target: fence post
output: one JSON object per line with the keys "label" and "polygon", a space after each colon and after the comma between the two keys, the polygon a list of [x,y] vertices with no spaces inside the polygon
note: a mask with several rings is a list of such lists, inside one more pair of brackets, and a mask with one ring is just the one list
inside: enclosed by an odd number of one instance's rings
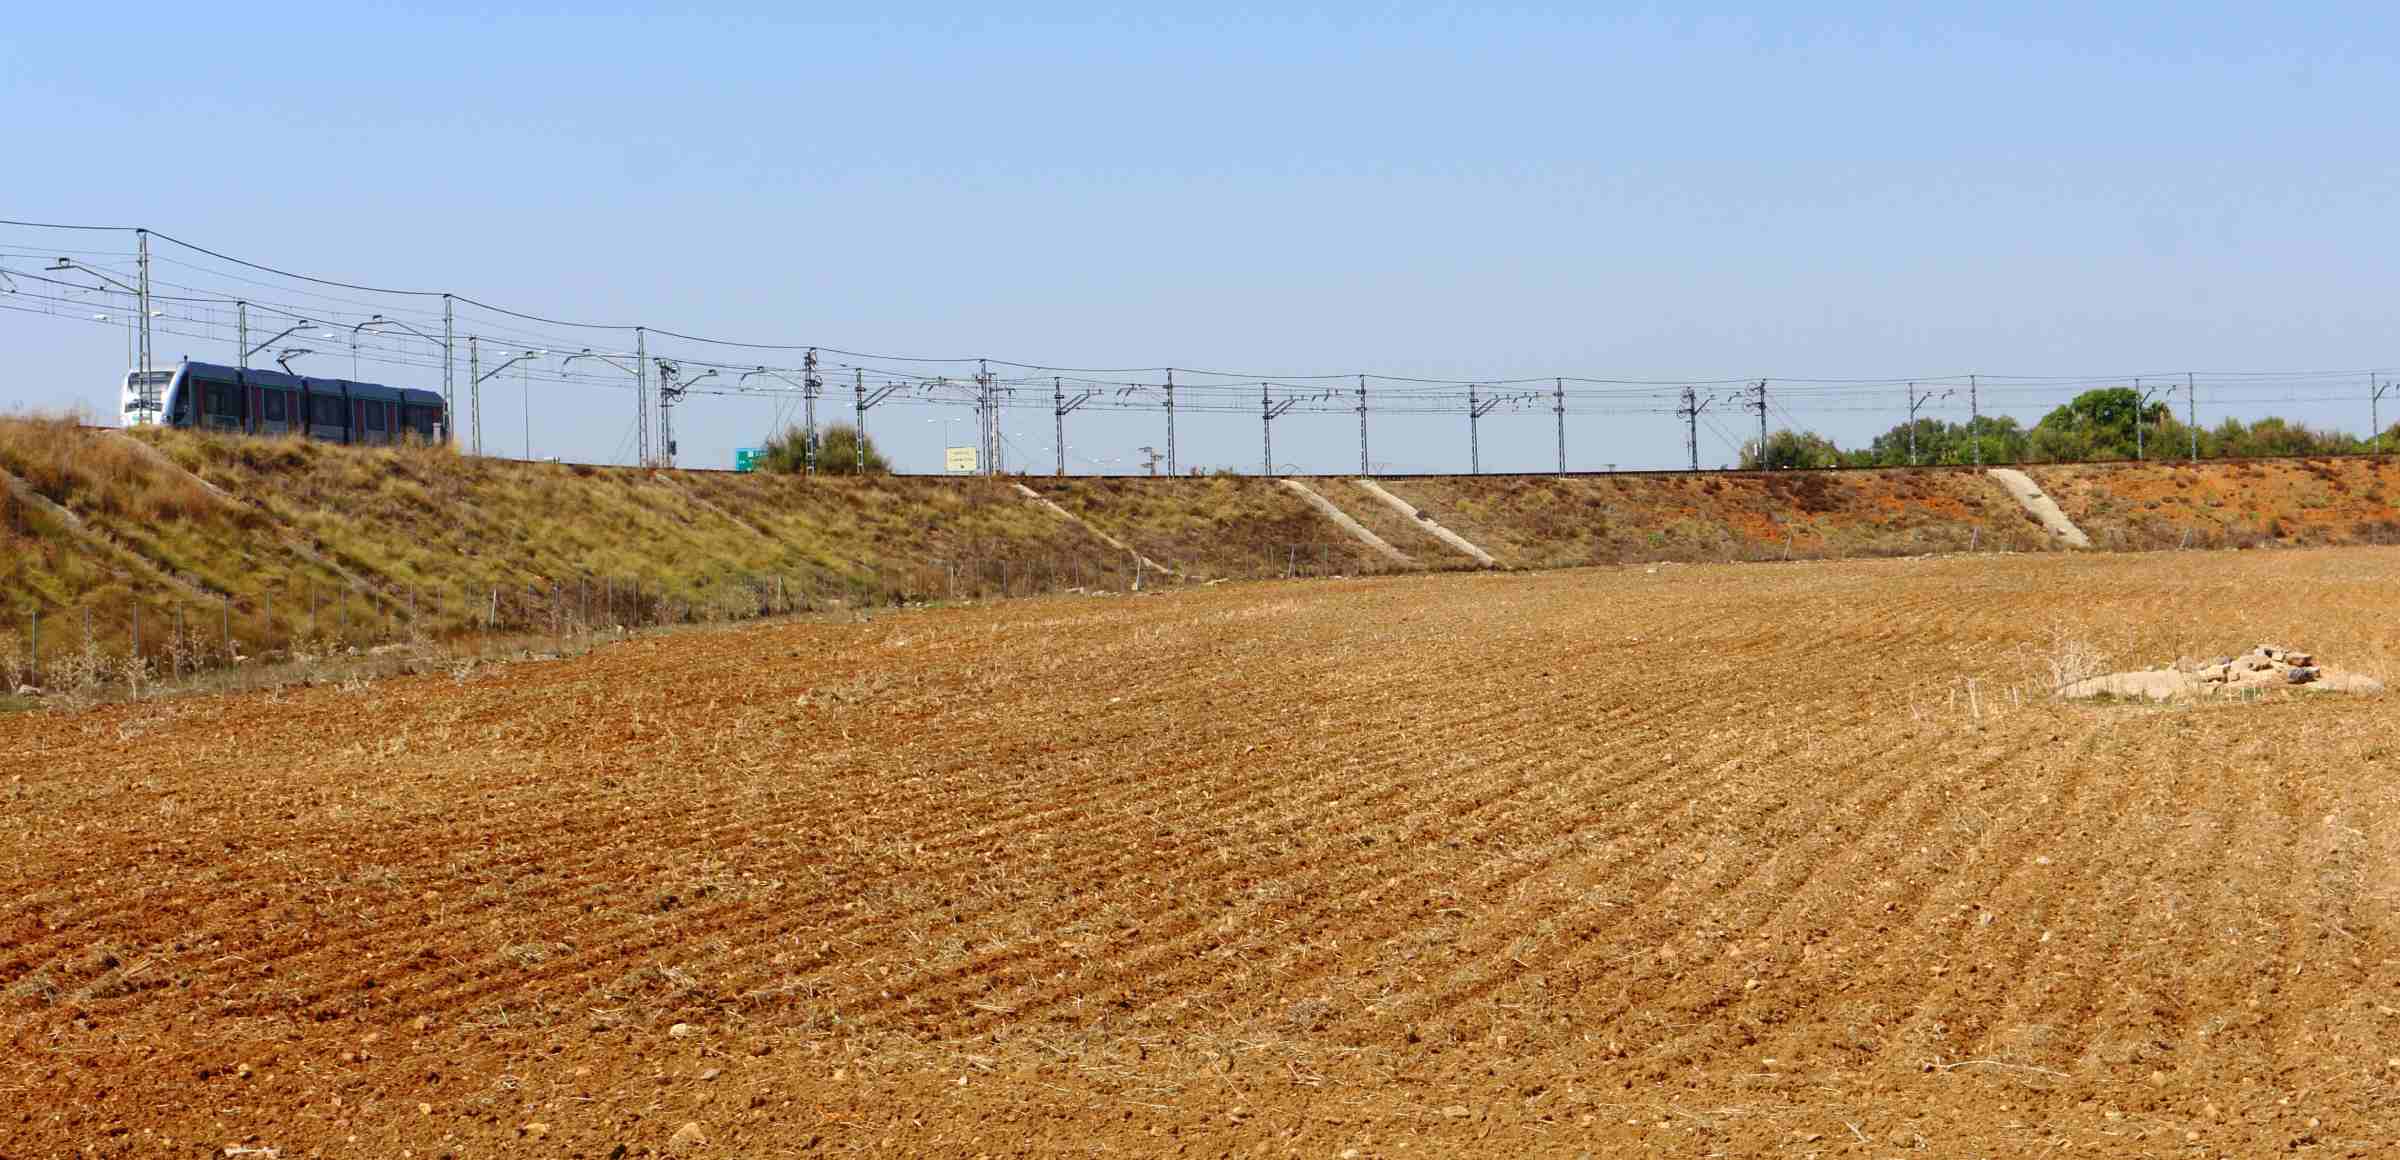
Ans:
{"label": "fence post", "polygon": [[40,618],[38,602],[32,609],[30,615],[30,641],[28,663],[28,683],[39,686],[39,668]]}
{"label": "fence post", "polygon": [[488,633],[496,628],[497,604],[496,585],[488,588],[488,600],[486,625]]}
{"label": "fence post", "polygon": [[223,642],[228,663],[231,662],[234,652],[230,636],[230,593],[221,595],[221,619]]}
{"label": "fence post", "polygon": [[180,662],[188,639],[185,624],[185,610],[179,602],[176,607],[176,620],[171,663],[176,675],[180,677]]}
{"label": "fence post", "polygon": [[138,665],[141,653],[140,610],[138,600],[130,601],[131,619],[131,658]]}

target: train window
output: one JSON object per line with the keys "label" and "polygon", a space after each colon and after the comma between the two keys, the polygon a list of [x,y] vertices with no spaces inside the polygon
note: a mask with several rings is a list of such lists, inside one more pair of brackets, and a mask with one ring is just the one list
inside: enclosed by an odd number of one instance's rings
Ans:
{"label": "train window", "polygon": [[204,392],[204,406],[207,413],[215,416],[238,417],[240,413],[239,400],[235,388],[230,384],[218,382],[206,382]]}
{"label": "train window", "polygon": [[264,419],[269,422],[285,422],[287,418],[287,396],[285,392],[274,390],[262,391]]}
{"label": "train window", "polygon": [[338,396],[314,395],[311,399],[311,424],[319,426],[344,427],[348,426],[344,413],[345,400]]}

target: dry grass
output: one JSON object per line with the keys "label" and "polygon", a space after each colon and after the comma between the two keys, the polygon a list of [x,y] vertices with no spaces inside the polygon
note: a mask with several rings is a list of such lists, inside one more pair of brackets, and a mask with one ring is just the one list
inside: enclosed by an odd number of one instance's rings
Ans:
{"label": "dry grass", "polygon": [[[1219,475],[1177,478],[1040,478],[1026,483],[1063,508],[1160,563],[1193,578],[1264,578],[1293,572],[1303,575],[1357,575],[1406,570],[1357,542],[1272,479],[1254,476]],[[1349,497],[1339,497],[1338,506],[1351,510]]]}
{"label": "dry grass", "polygon": [[12,417],[0,421],[0,468],[12,473],[39,494],[88,518],[139,524],[166,524],[198,519],[214,514],[218,503],[196,479],[158,471],[139,447],[119,439],[98,437],[71,417]]}
{"label": "dry grass", "polygon": [[1818,472],[1686,475],[1632,474],[1610,476],[1404,479],[1385,486],[1511,566],[1536,567],[1651,561],[1720,562],[1905,555],[1964,550],[2038,550],[2042,540],[2026,526],[2021,510],[1979,472],[1964,471]]}
{"label": "dry grass", "polygon": [[1001,482],[897,478],[807,478],[618,470],[467,458],[441,446],[341,447],[290,438],[246,438],[152,429],[129,436],[83,428],[69,419],[0,419],[0,467],[68,515],[0,490],[0,627],[30,641],[39,629],[43,670],[64,664],[78,684],[84,623],[106,656],[138,655],[168,675],[239,653],[280,659],[311,637],[355,647],[490,632],[565,634],[595,625],[722,622],[793,609],[1131,586],[1132,565],[1072,524],[1028,504]]}

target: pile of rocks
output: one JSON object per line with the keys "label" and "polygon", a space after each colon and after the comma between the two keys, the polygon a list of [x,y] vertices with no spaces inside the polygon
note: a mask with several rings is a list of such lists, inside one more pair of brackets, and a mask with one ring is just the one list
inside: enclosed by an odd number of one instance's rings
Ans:
{"label": "pile of rocks", "polygon": [[2175,670],[2196,676],[2203,684],[2236,687],[2309,684],[2319,682],[2324,675],[2311,654],[2267,644],[2262,644],[2240,657],[2220,657],[2206,661],[2181,660]]}
{"label": "pile of rocks", "polygon": [[2318,691],[2370,694],[2383,692],[2383,683],[2369,676],[2321,667],[2312,653],[2264,643],[2244,654],[2203,660],[2182,659],[2169,668],[2108,674],[2071,683],[2058,692],[2068,698],[2117,697],[2142,697],[2154,700],[2234,694],[2255,694],[2276,688],[2297,688]]}

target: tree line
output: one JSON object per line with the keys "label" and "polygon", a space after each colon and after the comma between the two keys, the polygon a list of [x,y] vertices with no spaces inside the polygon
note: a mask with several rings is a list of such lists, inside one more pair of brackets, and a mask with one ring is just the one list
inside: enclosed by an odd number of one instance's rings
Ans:
{"label": "tree line", "polygon": [[1739,465],[1745,470],[1883,466],[2035,463],[2127,459],[2163,459],[2376,454],[2400,449],[2400,422],[2378,436],[2360,437],[2269,416],[2249,423],[2229,417],[2214,427],[2193,427],[2177,419],[2166,402],[2143,403],[2134,389],[2119,387],[2086,391],[2027,428],[2010,416],[1980,416],[1962,423],[1924,417],[1892,427],[1865,446],[1845,449],[1818,432],[1786,429],[1769,433],[1762,457],[1758,439],[1743,442]]}

